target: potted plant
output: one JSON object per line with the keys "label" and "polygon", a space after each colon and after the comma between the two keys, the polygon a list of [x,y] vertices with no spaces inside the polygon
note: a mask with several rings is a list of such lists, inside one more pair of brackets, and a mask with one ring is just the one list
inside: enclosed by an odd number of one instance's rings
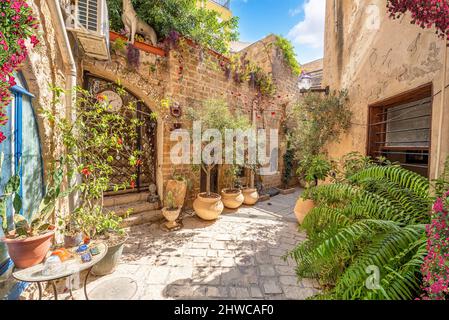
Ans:
{"label": "potted plant", "polygon": [[221,193],[223,203],[226,208],[233,209],[238,209],[242,205],[244,201],[244,197],[241,188],[237,184],[237,174],[240,170],[239,166],[231,165],[226,169],[225,174],[229,181],[229,187],[222,190]]}
{"label": "potted plant", "polygon": [[250,205],[250,206],[254,205],[258,202],[259,198],[259,194],[257,189],[255,186],[255,175],[257,171],[258,167],[257,165],[247,165],[246,168],[248,169],[249,173],[249,180],[248,187],[244,188],[242,191],[244,198],[244,204],[246,205]]}
{"label": "potted plant", "polygon": [[[61,190],[60,185],[62,181],[62,170],[59,166],[52,176],[55,186],[51,187],[47,186],[46,194],[42,200],[39,207],[36,211],[28,220],[21,214],[22,208],[22,198],[20,194],[21,178],[17,173],[11,177],[5,187],[4,194],[0,199],[0,213],[2,229],[5,236],[0,240],[7,245],[9,255],[15,266],[22,269],[34,266],[42,262],[45,258],[51,246],[55,231],[55,226],[50,223],[52,213],[53,213],[57,199],[65,195]],[[12,221],[8,221],[7,208],[7,203],[12,200],[13,207]]]}
{"label": "potted plant", "polygon": [[84,238],[84,234],[81,229],[79,217],[75,214],[71,214],[59,220],[59,226],[63,228],[64,242],[64,248],[70,248],[78,246],[82,242]]}
{"label": "potted plant", "polygon": [[[228,130],[249,128],[249,120],[243,116],[232,114],[226,103],[221,100],[208,100],[202,108],[189,108],[186,113],[190,121],[198,121],[201,125],[201,134],[203,138],[209,130],[213,130],[218,131],[223,138]],[[223,162],[225,156],[223,152],[215,152],[217,151],[214,147],[205,158],[204,154],[207,148],[210,148],[209,141],[203,141],[201,145],[202,153],[200,168],[206,173],[206,192],[198,194],[197,199],[193,202],[193,207],[196,213],[201,219],[209,221],[217,219],[225,208],[220,195],[211,192],[211,172],[218,164]],[[224,150],[223,145],[224,141],[222,141],[221,150]],[[221,154],[221,158],[217,155]]]}
{"label": "potted plant", "polygon": [[[77,177],[77,183],[73,185],[71,191],[77,194],[78,201],[72,215],[71,221],[76,221],[75,225],[90,239],[99,239],[106,242],[108,246],[107,254],[94,270],[97,275],[111,273],[120,259],[124,244],[128,237],[120,226],[122,218],[116,216],[114,212],[106,211],[103,205],[103,196],[105,191],[133,188],[136,179],[136,175],[125,176],[121,184],[114,184],[110,179],[121,169],[114,165],[114,159],[118,157],[136,167],[143,165],[140,159],[141,153],[135,143],[139,127],[142,123],[137,116],[137,103],[132,101],[121,107],[119,111],[114,110],[105,96],[100,95],[96,96],[90,92],[77,87],[75,91],[77,98],[73,111],[78,117],[70,121],[65,118],[54,115],[51,110],[43,110],[43,116],[56,125],[55,129],[60,136],[67,151],[66,166],[69,177],[68,181],[73,181],[72,177]],[[122,96],[126,94],[125,90],[117,84],[112,88],[118,95]],[[56,100],[60,99],[64,91],[58,88],[54,88]]]}
{"label": "potted plant", "polygon": [[175,171],[171,179],[167,181],[166,188],[167,195],[171,192],[174,197],[174,202],[181,210],[184,205],[185,199],[187,194],[187,190],[191,188],[191,184],[189,179],[185,176]]}
{"label": "potted plant", "polygon": [[311,156],[300,162],[300,166],[298,170],[298,174],[302,173],[306,182],[306,190],[302,196],[298,200],[294,209],[294,212],[299,224],[302,224],[305,218],[309,213],[315,206],[314,200],[308,198],[308,190],[313,186],[317,186],[319,180],[325,180],[329,174],[332,168],[331,163],[326,159],[324,155],[317,155],[315,156]]}
{"label": "potted plant", "polygon": [[174,229],[179,226],[178,225],[176,221],[179,217],[181,211],[181,207],[178,206],[175,201],[175,197],[172,191],[168,191],[165,201],[165,206],[162,210],[162,213],[168,222],[166,224],[167,229],[170,230]]}

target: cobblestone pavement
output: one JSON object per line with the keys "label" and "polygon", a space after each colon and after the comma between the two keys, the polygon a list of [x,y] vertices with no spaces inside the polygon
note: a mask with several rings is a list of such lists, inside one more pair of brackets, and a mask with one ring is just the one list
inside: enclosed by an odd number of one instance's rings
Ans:
{"label": "cobblestone pavement", "polygon": [[[121,262],[114,274],[89,282],[90,299],[222,299],[304,299],[318,292],[317,282],[310,280],[298,281],[295,275],[295,263],[290,259],[284,261],[281,257],[307,237],[297,231],[297,224],[290,220],[295,202],[298,196],[299,191],[294,194],[277,196],[254,207],[242,207],[236,212],[225,212],[217,222],[206,222],[192,216],[183,218],[184,229],[173,233],[167,233],[161,230],[160,224],[156,223],[132,227],[129,231],[130,237],[125,248]],[[83,298],[81,292],[76,292],[75,297]]]}

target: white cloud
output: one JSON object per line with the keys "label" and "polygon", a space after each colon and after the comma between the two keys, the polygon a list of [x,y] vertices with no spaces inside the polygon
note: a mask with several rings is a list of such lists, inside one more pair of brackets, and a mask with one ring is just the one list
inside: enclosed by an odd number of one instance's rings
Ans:
{"label": "white cloud", "polygon": [[[322,57],[323,53],[324,41],[325,13],[326,0],[307,0],[302,9],[304,12],[304,20],[300,22],[291,29],[288,34],[288,37],[297,47],[300,60],[306,56],[310,56],[310,59]],[[291,12],[298,12],[299,7]],[[311,51],[309,55],[303,50]]]}

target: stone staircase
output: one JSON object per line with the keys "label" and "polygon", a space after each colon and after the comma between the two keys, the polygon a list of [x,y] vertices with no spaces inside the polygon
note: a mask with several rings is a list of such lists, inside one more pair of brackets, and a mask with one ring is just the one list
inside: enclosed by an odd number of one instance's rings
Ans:
{"label": "stone staircase", "polygon": [[149,195],[150,195],[147,191],[146,193],[136,193],[119,195],[107,196],[104,197],[104,206],[105,210],[114,212],[123,218],[130,209],[132,210],[131,214],[123,220],[123,226],[126,227],[159,221],[163,218],[160,208],[160,203],[152,203],[148,202]]}

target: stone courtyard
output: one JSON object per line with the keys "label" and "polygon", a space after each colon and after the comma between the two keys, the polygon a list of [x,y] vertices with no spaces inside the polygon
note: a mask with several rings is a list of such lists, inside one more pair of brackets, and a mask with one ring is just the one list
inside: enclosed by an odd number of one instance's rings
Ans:
{"label": "stone courtyard", "polygon": [[[188,214],[184,214],[182,230],[171,233],[164,232],[160,227],[160,222],[128,228],[130,237],[125,248],[121,263],[112,275],[92,280],[88,285],[88,290],[90,299],[216,299],[305,299],[317,293],[319,288],[315,281],[305,280],[298,282],[295,272],[295,263],[289,258],[286,262],[281,258],[297,244],[305,239],[307,235],[298,232],[293,213],[293,209],[300,192],[299,190],[293,194],[276,196],[253,207],[242,207],[236,212],[226,211],[217,222],[206,222]],[[82,290],[76,290],[75,298],[84,299]]]}

